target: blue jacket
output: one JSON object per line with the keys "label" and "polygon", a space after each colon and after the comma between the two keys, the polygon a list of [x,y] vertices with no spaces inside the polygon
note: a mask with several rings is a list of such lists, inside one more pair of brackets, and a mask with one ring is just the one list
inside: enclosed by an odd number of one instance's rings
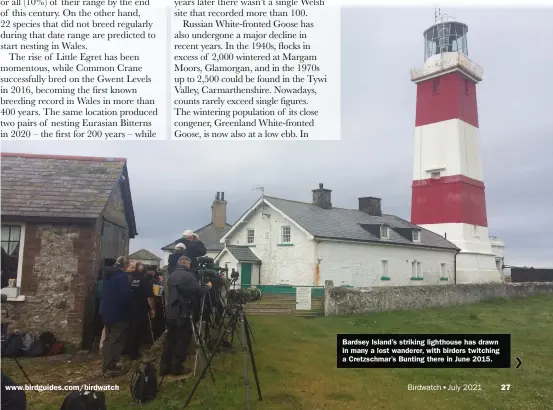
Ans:
{"label": "blue jacket", "polygon": [[105,324],[110,324],[122,322],[128,322],[130,319],[130,290],[126,272],[117,267],[109,267],[105,269],[103,278],[101,314]]}

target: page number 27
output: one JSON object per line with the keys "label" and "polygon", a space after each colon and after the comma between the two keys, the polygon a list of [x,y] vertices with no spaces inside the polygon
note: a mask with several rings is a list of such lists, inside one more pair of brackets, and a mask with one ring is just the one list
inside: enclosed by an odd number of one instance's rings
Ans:
{"label": "page number 27", "polygon": [[510,389],[510,384],[502,384],[501,386],[501,390],[504,391],[509,391]]}

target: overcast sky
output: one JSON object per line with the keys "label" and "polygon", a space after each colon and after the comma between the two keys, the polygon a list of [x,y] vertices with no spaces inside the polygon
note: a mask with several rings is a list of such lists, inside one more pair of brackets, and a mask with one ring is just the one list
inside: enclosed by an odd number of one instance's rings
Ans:
{"label": "overcast sky", "polygon": [[[320,181],[332,190],[333,206],[355,208],[359,196],[382,196],[383,211],[410,219],[410,209],[416,88],[409,78],[409,69],[423,65],[423,31],[433,23],[433,8],[412,9],[344,8],[342,22],[342,115],[343,129],[341,141],[292,142],[288,141],[260,142],[2,142],[2,151],[127,158],[139,236],[131,242],[131,252],[144,247],[160,255],[160,248],[180,236],[184,229],[196,229],[210,222],[212,202],[216,191],[224,191],[228,204],[228,219],[231,224],[260,196],[253,188],[263,186],[267,195],[303,201],[311,201],[311,192]],[[553,54],[550,47],[553,36],[553,9],[532,10],[514,9],[488,10],[480,8],[444,10],[469,26],[468,43],[470,58],[484,68],[484,81],[478,85],[481,143],[490,235],[498,236],[506,242],[506,264],[553,267]]]}

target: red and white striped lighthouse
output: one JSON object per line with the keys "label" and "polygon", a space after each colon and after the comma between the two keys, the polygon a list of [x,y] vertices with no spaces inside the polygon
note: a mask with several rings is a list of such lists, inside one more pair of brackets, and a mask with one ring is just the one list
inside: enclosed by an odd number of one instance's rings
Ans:
{"label": "red and white striped lighthouse", "polygon": [[419,70],[411,70],[411,78],[417,85],[416,119],[411,222],[424,228],[444,236],[461,249],[456,262],[456,283],[477,283],[501,281],[488,235],[485,194],[479,145],[479,129],[476,90],[476,84],[482,80],[483,69],[468,58],[467,35],[467,26],[445,15],[438,15],[434,25],[424,32],[425,48],[425,66]]}

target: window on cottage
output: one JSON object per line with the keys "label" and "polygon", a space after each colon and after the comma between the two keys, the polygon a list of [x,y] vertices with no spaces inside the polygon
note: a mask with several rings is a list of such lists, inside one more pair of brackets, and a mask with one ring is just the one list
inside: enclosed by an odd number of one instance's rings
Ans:
{"label": "window on cottage", "polygon": [[248,229],[247,232],[247,244],[254,244],[255,242],[255,230],[253,229]]}
{"label": "window on cottage", "polygon": [[387,277],[388,277],[388,261],[386,260],[382,260],[382,276]]}
{"label": "window on cottage", "polygon": [[417,277],[419,278],[423,278],[422,264],[421,262],[417,262]]}
{"label": "window on cottage", "polygon": [[440,84],[440,80],[439,78],[435,78],[433,81],[433,93],[438,93],[439,91]]}
{"label": "window on cottage", "polygon": [[447,277],[446,263],[445,265],[445,263],[441,263],[441,277],[443,278]]}
{"label": "window on cottage", "polygon": [[385,225],[381,225],[380,230],[380,235],[381,239],[389,239],[389,228]]}
{"label": "window on cottage", "polygon": [[420,235],[420,231],[418,230],[414,230],[412,236],[413,243],[414,242],[420,242],[421,240]]}
{"label": "window on cottage", "polygon": [[1,284],[2,288],[10,286],[10,282],[14,283],[12,287],[17,286],[17,278],[20,274],[19,269],[19,252],[22,245],[21,243],[22,237],[22,225],[16,225],[2,224],[1,229],[1,244],[2,252],[1,267],[2,271]]}
{"label": "window on cottage", "polygon": [[414,260],[412,263],[412,278],[416,278],[417,276],[417,268],[416,263]]}
{"label": "window on cottage", "polygon": [[290,226],[283,226],[282,229],[282,243],[290,243],[291,241],[291,230]]}

